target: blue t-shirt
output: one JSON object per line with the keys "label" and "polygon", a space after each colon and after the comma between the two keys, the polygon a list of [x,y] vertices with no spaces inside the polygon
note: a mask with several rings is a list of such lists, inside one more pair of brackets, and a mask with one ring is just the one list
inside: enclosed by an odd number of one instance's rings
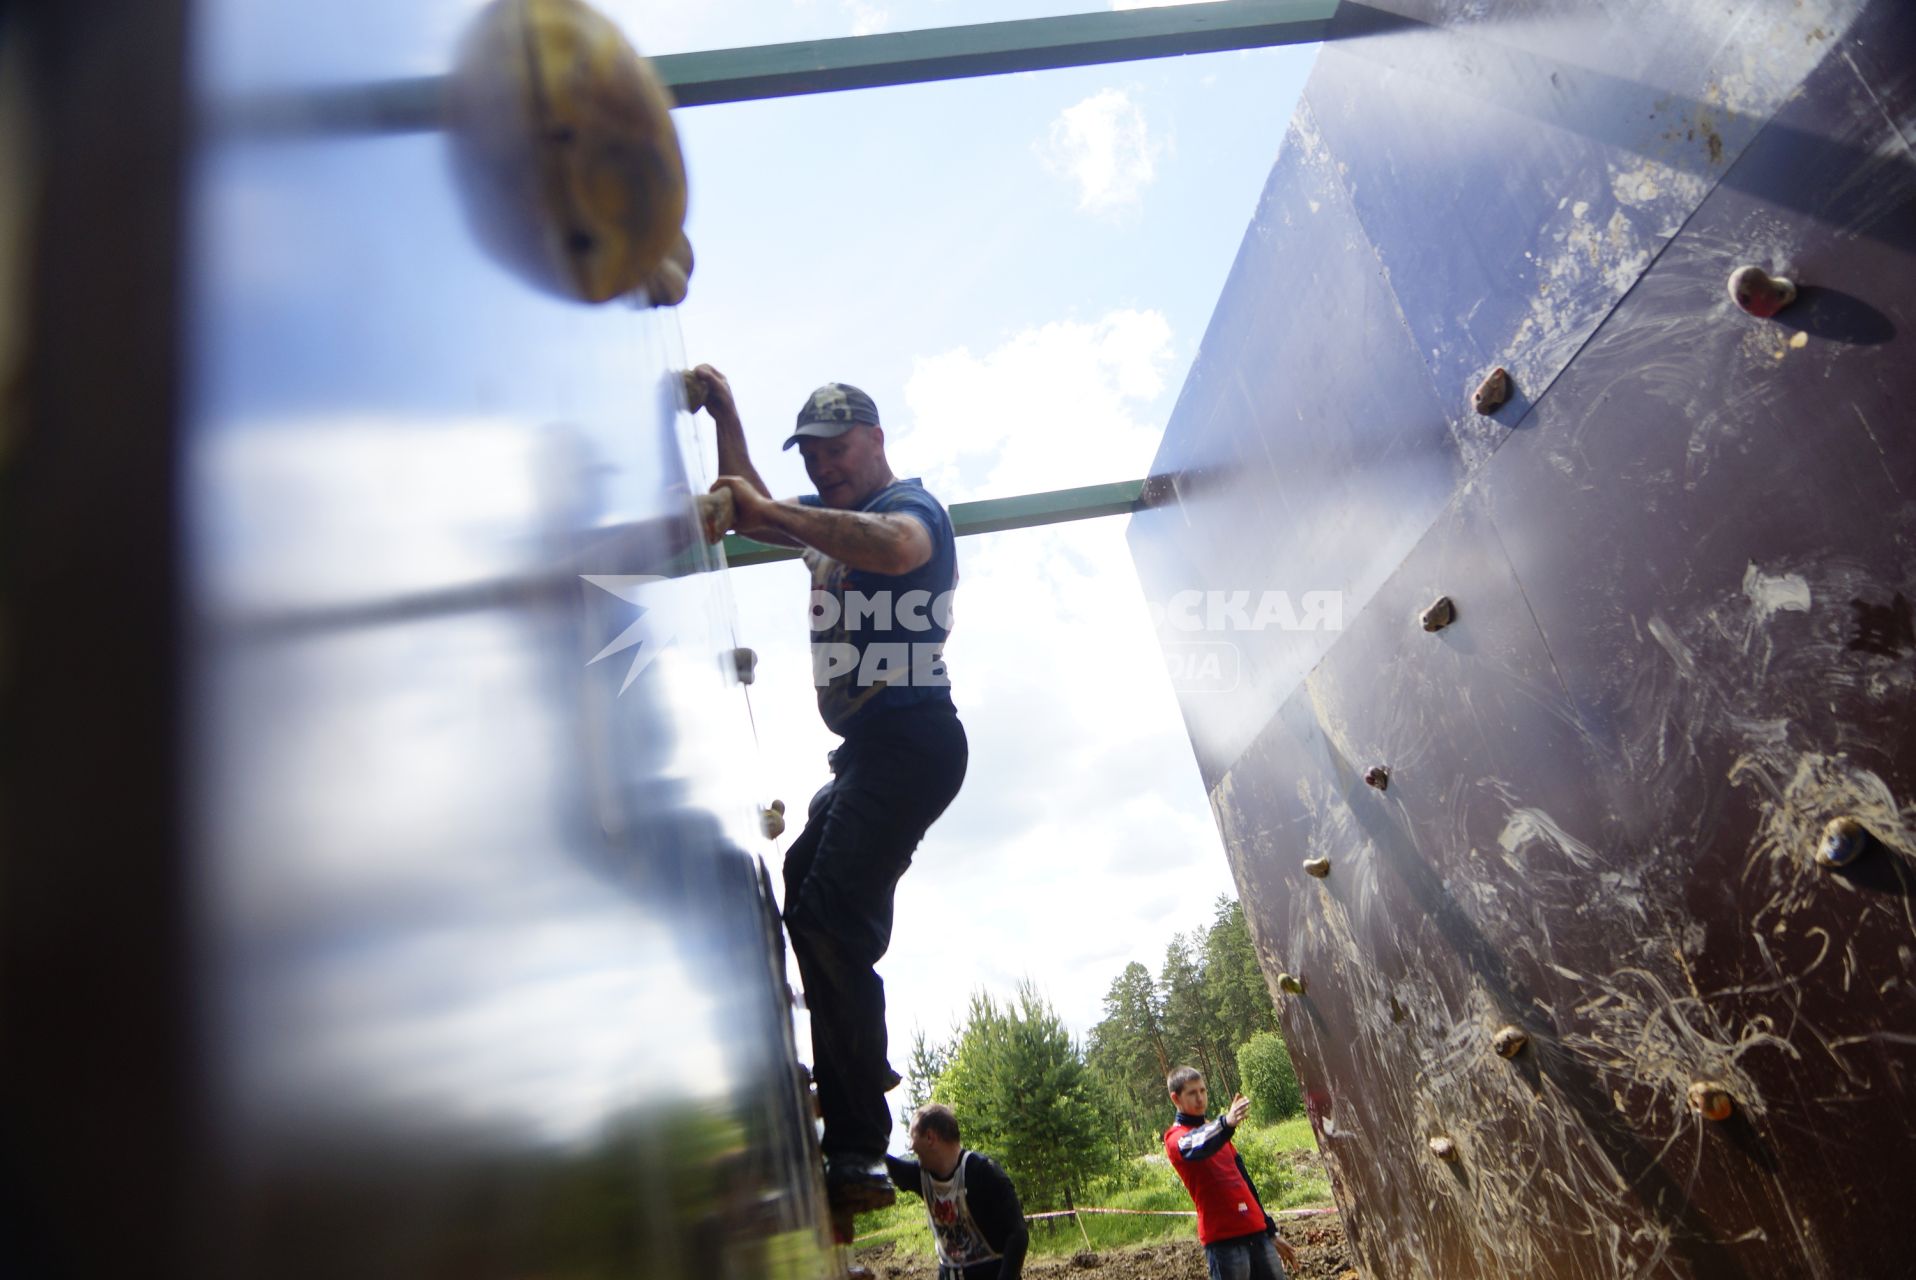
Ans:
{"label": "blue t-shirt", "polygon": [[[813,574],[809,613],[814,675],[820,713],[828,728],[843,735],[872,713],[932,701],[949,701],[949,684],[942,653],[950,631],[952,600],[958,578],[954,531],[947,512],[916,478],[892,482],[856,509],[869,514],[906,514],[922,523],[931,537],[934,553],[926,563],[906,574],[888,575],[851,568],[813,549],[802,556]],[[823,506],[814,494],[798,499],[804,506]]]}

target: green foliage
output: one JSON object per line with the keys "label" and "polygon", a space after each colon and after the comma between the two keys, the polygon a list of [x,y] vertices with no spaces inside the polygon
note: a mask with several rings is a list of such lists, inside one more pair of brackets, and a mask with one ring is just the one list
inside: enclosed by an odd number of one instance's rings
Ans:
{"label": "green foliage", "polygon": [[861,1247],[878,1247],[887,1243],[894,1244],[899,1254],[928,1259],[935,1257],[935,1248],[926,1212],[921,1199],[917,1195],[900,1194],[895,1204],[884,1209],[858,1215],[854,1223],[854,1237]]}
{"label": "green foliage", "polygon": [[1251,1118],[1263,1123],[1272,1123],[1298,1113],[1302,1107],[1301,1089],[1283,1039],[1278,1033],[1266,1031],[1254,1035],[1237,1050],[1237,1060],[1245,1091],[1252,1103]]}
{"label": "green foliage", "polygon": [[1235,1144],[1267,1210],[1273,1213],[1283,1209],[1328,1205],[1331,1201],[1330,1187],[1318,1161],[1309,1157],[1315,1153],[1315,1140],[1307,1120],[1300,1118],[1280,1124],[1267,1126],[1248,1124],[1233,1135]]}
{"label": "green foliage", "polygon": [[1195,958],[1202,944],[1193,937],[1175,936],[1168,946],[1158,982],[1163,1001],[1166,1036],[1170,1044],[1181,1046],[1183,1059],[1203,1072],[1217,1098],[1227,1100],[1237,1091],[1236,1067],[1229,1059],[1229,1029],[1223,1027],[1206,997],[1204,975]]}
{"label": "green foliage", "polygon": [[1104,997],[1104,1017],[1091,1031],[1086,1061],[1102,1082],[1111,1108],[1112,1137],[1126,1150],[1146,1149],[1169,1119],[1170,1107],[1163,1082],[1173,1066],[1192,1065],[1205,1073],[1212,1097],[1222,1107],[1236,1091],[1250,1089],[1242,1077],[1237,1048],[1260,1032],[1277,1032],[1278,1022],[1240,904],[1228,898],[1218,898],[1209,927],[1172,939],[1156,980],[1141,962],[1128,963]]}
{"label": "green foliage", "polygon": [[1232,1044],[1239,1044],[1257,1031],[1278,1031],[1279,1025],[1275,1008],[1262,974],[1241,903],[1221,897],[1216,904],[1213,924],[1204,938],[1203,961],[1206,998],[1220,1024],[1232,1031]]}
{"label": "green foliage", "polygon": [[1104,999],[1105,1017],[1090,1032],[1087,1061],[1106,1092],[1108,1113],[1112,1118],[1112,1139],[1124,1150],[1147,1148],[1154,1127],[1162,1124],[1166,1098],[1163,1082],[1171,1067],[1165,1040],[1162,1006],[1155,981],[1144,965],[1133,960],[1113,982]]}
{"label": "green foliage", "polygon": [[[1295,1113],[1302,1102],[1243,911],[1236,901],[1220,897],[1208,925],[1172,939],[1157,974],[1138,960],[1127,964],[1105,993],[1102,1017],[1081,1047],[1073,1043],[1061,1021],[1029,982],[1007,1003],[974,994],[964,1026],[945,1045],[914,1035],[901,1120],[927,1099],[943,1101],[956,1109],[967,1145],[1000,1159],[1017,1183],[1029,1212],[1082,1203],[1086,1187],[1102,1177],[1100,1195],[1138,1190],[1116,1152],[1154,1151],[1172,1112],[1164,1081],[1173,1066],[1192,1064],[1204,1072],[1219,1110],[1240,1090],[1252,1097],[1254,1119],[1267,1121]],[[1292,1188],[1299,1178],[1274,1166],[1273,1176]]]}
{"label": "green foliage", "polygon": [[[1245,1125],[1233,1138],[1268,1210],[1329,1205],[1329,1185],[1314,1168],[1306,1170],[1298,1154],[1316,1151],[1309,1122],[1300,1118],[1273,1126]],[[1083,1234],[1070,1217],[1031,1224],[1032,1256],[1070,1256],[1082,1250],[1087,1236],[1093,1250],[1109,1250],[1137,1244],[1195,1239],[1195,1220],[1188,1216],[1082,1215]],[[1119,1161],[1100,1177],[1087,1181],[1080,1201],[1085,1205],[1185,1215],[1192,1208],[1188,1194],[1164,1156],[1154,1149],[1151,1153]],[[896,1206],[857,1218],[856,1233],[863,1247],[893,1242],[901,1255],[927,1259],[934,1252],[922,1202],[914,1195],[901,1195]]]}
{"label": "green foliage", "polygon": [[1290,1162],[1273,1129],[1246,1126],[1233,1135],[1233,1142],[1262,1201],[1268,1209],[1274,1210],[1280,1201],[1290,1190],[1295,1179]]}
{"label": "green foliage", "polygon": [[1308,1118],[1302,1114],[1274,1125],[1270,1126],[1281,1148],[1286,1150],[1313,1151],[1317,1149],[1315,1136]]}
{"label": "green foliage", "polygon": [[[1087,1236],[1093,1250],[1106,1250],[1144,1243],[1195,1239],[1195,1218],[1187,1216],[1157,1217],[1083,1214],[1083,1234],[1070,1218],[1056,1220],[1056,1225],[1041,1231],[1040,1224],[1033,1224],[1032,1253],[1037,1256],[1074,1254],[1082,1250]],[[1162,1155],[1138,1157],[1123,1162],[1116,1172],[1092,1186],[1086,1193],[1087,1202],[1101,1207],[1186,1215],[1192,1208],[1188,1194]]]}
{"label": "green foliage", "polygon": [[1295,1177],[1287,1191],[1275,1200],[1267,1202],[1267,1208],[1273,1212],[1295,1208],[1313,1208],[1332,1207],[1334,1202],[1329,1182],[1320,1168],[1314,1168]]}
{"label": "green foliage", "polygon": [[[1330,1204],[1330,1187],[1307,1154],[1316,1152],[1315,1139],[1307,1121],[1301,1118],[1273,1126],[1245,1125],[1233,1137],[1268,1211]],[[1086,1190],[1086,1205],[1184,1214],[1193,1208],[1188,1194],[1164,1155],[1156,1152],[1126,1160]],[[1144,1243],[1195,1238],[1195,1220],[1190,1217],[1135,1217],[1086,1214],[1081,1220],[1094,1250]],[[1068,1218],[1051,1227],[1033,1224],[1033,1255],[1073,1255],[1084,1247],[1084,1238]]]}
{"label": "green foliage", "polygon": [[908,1127],[918,1108],[932,1099],[932,1091],[938,1078],[946,1070],[950,1060],[950,1047],[930,1041],[922,1029],[914,1029],[912,1047],[905,1077],[906,1095],[899,1114],[900,1123]]}
{"label": "green foliage", "polygon": [[1084,1185],[1113,1166],[1117,1150],[1111,1140],[1106,1093],[1086,1067],[1079,1050],[1059,1018],[1032,983],[1021,984],[1013,1000],[1001,1005],[983,991],[972,996],[966,1022],[932,1091],[934,1098],[953,1107],[967,1146],[998,1158],[1015,1181],[1028,1211],[1068,1207]]}

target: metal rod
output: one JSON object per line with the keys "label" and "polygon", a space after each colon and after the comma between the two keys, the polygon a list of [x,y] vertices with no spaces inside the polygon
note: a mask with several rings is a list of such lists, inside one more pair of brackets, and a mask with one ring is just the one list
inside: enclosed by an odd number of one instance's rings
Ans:
{"label": "metal rod", "polygon": [[[562,566],[358,603],[302,607],[211,619],[213,631],[227,641],[247,643],[400,624],[498,609],[538,609],[575,599],[582,573],[619,570],[677,577],[710,570],[714,561],[707,549],[695,543],[696,533],[689,518],[611,527],[593,534],[593,545]],[[964,536],[1128,513],[1163,502],[1172,492],[1168,481],[1157,478],[1082,487],[950,505],[955,534]],[[725,561],[731,569],[797,558],[801,551],[759,543],[733,534],[724,539]],[[677,549],[661,555],[660,549],[677,543]]]}
{"label": "metal rod", "polygon": [[[1078,487],[1019,496],[951,504],[949,511],[956,536],[968,536],[1134,512],[1152,502],[1148,495],[1159,491],[1150,481],[1138,480]],[[726,564],[733,568],[796,559],[803,553],[799,549],[769,545],[733,534],[724,539]]]}
{"label": "metal rod", "polygon": [[1320,41],[1338,8],[1338,0],[1215,0],[1209,3],[1082,14],[659,56],[652,63],[683,107],[1143,59]]}
{"label": "metal rod", "polygon": [[[1341,0],[1216,0],[1206,3],[1019,20],[657,56],[650,61],[681,108],[1045,69],[1314,42],[1327,38]],[[317,90],[261,94],[215,110],[220,131],[250,137],[426,132],[444,127],[447,76],[428,76]]]}

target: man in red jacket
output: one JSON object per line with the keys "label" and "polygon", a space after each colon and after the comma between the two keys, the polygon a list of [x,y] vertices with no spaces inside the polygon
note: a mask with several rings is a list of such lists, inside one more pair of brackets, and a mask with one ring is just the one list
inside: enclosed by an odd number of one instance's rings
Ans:
{"label": "man in red jacket", "polygon": [[1207,1123],[1208,1091],[1202,1074],[1192,1067],[1179,1067],[1168,1076],[1167,1085],[1178,1112],[1175,1123],[1164,1135],[1165,1154],[1190,1193],[1198,1216],[1198,1236],[1205,1250],[1211,1280],[1286,1280],[1285,1262],[1295,1266],[1295,1258],[1287,1244],[1276,1238],[1276,1224],[1265,1212],[1246,1169],[1230,1138],[1249,1110],[1249,1101],[1239,1094],[1225,1113]]}

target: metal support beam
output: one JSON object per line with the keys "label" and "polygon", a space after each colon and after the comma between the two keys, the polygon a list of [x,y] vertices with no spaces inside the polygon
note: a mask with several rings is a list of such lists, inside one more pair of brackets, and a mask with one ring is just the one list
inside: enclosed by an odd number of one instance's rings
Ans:
{"label": "metal support beam", "polygon": [[[657,56],[651,62],[681,107],[706,105],[1084,65],[1313,42],[1369,30],[1361,23],[1331,32],[1341,0],[1216,0],[1206,3],[1063,16]],[[444,127],[446,76],[427,76],[331,89],[271,94],[243,100],[215,113],[222,130],[251,137],[422,132]],[[1346,17],[1359,16],[1365,6],[1345,2]]]}
{"label": "metal support beam", "polygon": [[[245,643],[379,627],[504,608],[554,607],[576,598],[582,574],[617,569],[677,577],[710,570],[709,551],[686,546],[662,559],[655,553],[666,539],[692,537],[690,515],[684,519],[656,520],[643,525],[618,526],[598,531],[591,551],[580,553],[576,562],[529,574],[463,584],[361,603],[267,612],[218,620],[218,630],[230,642]],[[1129,513],[1163,502],[1173,492],[1168,478],[1152,478],[956,504],[949,508],[956,534],[963,536]],[[798,558],[800,551],[729,535],[724,540],[726,567],[735,568]],[[621,548],[646,548],[622,559]]]}
{"label": "metal support beam", "polygon": [[[958,537],[1129,513],[1151,504],[1158,489],[1151,481],[1142,480],[1087,486],[1005,498],[952,504],[948,510]],[[733,534],[723,540],[727,567],[737,568],[798,558],[800,550],[765,544]]]}
{"label": "metal support beam", "polygon": [[1114,11],[661,56],[652,61],[682,107],[1269,46],[1316,42],[1323,39],[1339,0],[1215,0],[1209,3]]}

